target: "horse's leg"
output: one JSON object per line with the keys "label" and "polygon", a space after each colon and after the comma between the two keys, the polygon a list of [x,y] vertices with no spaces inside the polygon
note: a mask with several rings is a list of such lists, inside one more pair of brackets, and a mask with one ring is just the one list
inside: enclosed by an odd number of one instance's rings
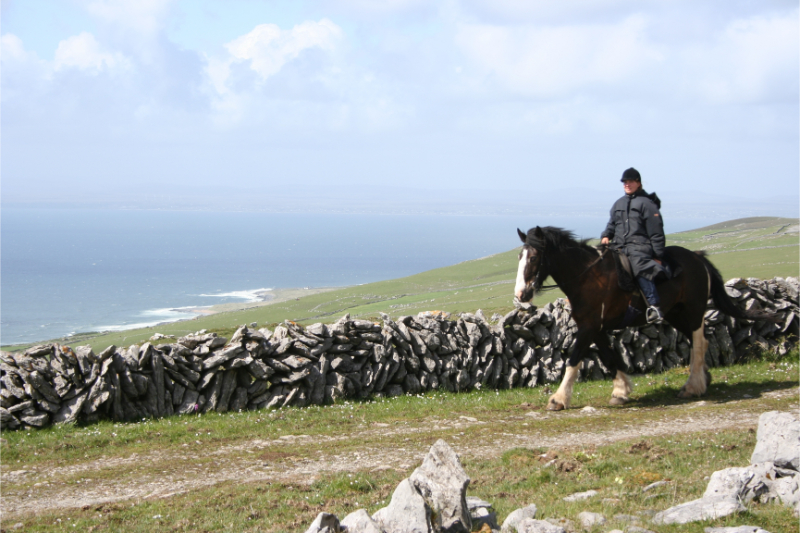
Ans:
{"label": "horse's leg", "polygon": [[612,396],[610,401],[610,405],[622,405],[629,401],[629,397],[632,390],[632,385],[630,380],[626,373],[619,369],[625,366],[622,358],[616,351],[612,349],[605,334],[601,332],[595,337],[595,343],[600,351],[600,357],[604,365],[614,374]]}
{"label": "horse's leg", "polygon": [[678,394],[678,398],[689,398],[695,396],[700,396],[704,394],[710,381],[710,375],[705,360],[705,356],[708,346],[708,342],[705,337],[704,332],[704,326],[701,322],[701,326],[692,333],[692,347],[690,365],[690,374],[687,381]]}
{"label": "horse's leg", "polygon": [[574,385],[579,376],[584,352],[590,343],[591,337],[593,332],[586,330],[578,330],[577,335],[576,342],[569,357],[562,382],[557,392],[550,397],[547,406],[547,410],[558,411],[568,408],[570,404]]}
{"label": "horse's leg", "polygon": [[[707,300],[711,291],[711,276],[707,269],[701,264],[699,269],[705,276],[705,280],[700,273],[693,277],[691,286],[687,287],[686,293],[692,295],[692,299],[685,302],[682,325],[680,319],[673,325],[687,336],[691,331],[692,343],[689,378],[678,394],[678,398],[687,398],[704,395],[711,380],[711,376],[705,361],[705,356],[708,346],[704,333],[704,316],[707,305]],[[700,262],[699,257],[695,260]]]}
{"label": "horse's leg", "polygon": [[609,404],[614,406],[623,405],[629,401],[629,397],[632,390],[632,386],[631,381],[627,374],[621,370],[618,369],[613,380],[613,385],[612,396],[609,402]]}

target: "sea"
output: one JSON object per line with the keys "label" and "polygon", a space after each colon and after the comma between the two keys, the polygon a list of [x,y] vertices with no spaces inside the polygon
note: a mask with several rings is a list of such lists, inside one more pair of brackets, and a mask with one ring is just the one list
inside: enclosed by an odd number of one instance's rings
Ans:
{"label": "sea", "polygon": [[[258,300],[270,290],[285,288],[350,286],[400,277],[510,250],[520,245],[516,232],[538,224],[565,227],[586,238],[598,236],[605,226],[606,216],[575,213],[546,217],[510,215],[294,214],[289,213],[5,208],[0,213],[0,342],[4,345],[29,343],[87,332],[111,331],[143,327],[194,317],[203,309],[217,304]],[[695,219],[687,223],[673,223],[670,231],[681,231],[704,225]]]}

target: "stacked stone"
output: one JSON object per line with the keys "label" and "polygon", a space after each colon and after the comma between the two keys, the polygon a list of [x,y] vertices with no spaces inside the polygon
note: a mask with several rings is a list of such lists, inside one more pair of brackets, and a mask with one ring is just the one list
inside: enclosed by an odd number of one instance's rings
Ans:
{"label": "stacked stone", "polygon": [[[394,319],[382,314],[382,323],[344,317],[332,324],[317,323],[306,327],[287,321],[272,330],[241,326],[229,340],[203,331],[180,338],[175,343],[134,345],[125,349],[111,346],[96,355],[88,346],[73,348],[57,345],[34,346],[23,353],[0,352],[0,422],[2,428],[41,427],[54,423],[90,422],[103,418],[125,421],[182,414],[329,404],[342,399],[415,394],[430,390],[461,391],[485,388],[498,389],[535,386],[560,380],[577,331],[567,300],[560,299],[531,311],[517,309],[489,320],[480,312],[463,314],[451,321],[443,313],[426,313]],[[765,281],[735,279],[727,283],[726,289],[742,309],[765,309],[777,314],[779,322],[735,320],[710,307],[706,314],[707,360],[710,366],[729,365],[756,347],[784,354],[798,335],[798,281],[794,278]],[[609,339],[631,373],[657,372],[689,363],[690,341],[667,324],[610,332]],[[593,345],[582,369],[582,379],[602,379],[609,376]]]}

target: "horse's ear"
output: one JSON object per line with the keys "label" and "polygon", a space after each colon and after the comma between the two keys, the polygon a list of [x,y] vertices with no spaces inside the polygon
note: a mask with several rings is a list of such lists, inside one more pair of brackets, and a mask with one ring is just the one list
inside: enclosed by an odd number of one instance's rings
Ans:
{"label": "horse's ear", "polygon": [[523,243],[526,243],[527,241],[527,235],[524,233],[518,228],[517,231],[520,238]]}
{"label": "horse's ear", "polygon": [[534,230],[534,235],[538,238],[543,239],[544,237],[543,232],[539,226],[537,226]]}

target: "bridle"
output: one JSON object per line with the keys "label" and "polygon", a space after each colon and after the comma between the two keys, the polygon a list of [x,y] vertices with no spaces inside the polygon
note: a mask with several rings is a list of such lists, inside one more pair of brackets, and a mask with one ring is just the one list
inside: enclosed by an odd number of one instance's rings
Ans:
{"label": "bridle", "polygon": [[[547,267],[547,258],[544,253],[544,250],[538,250],[532,246],[525,244],[535,250],[539,259],[533,282],[533,292],[535,293],[554,289],[559,287],[556,285],[542,285],[548,274],[543,276],[543,274],[548,268],[540,268],[543,266]],[[602,251],[597,259],[591,262],[582,272],[575,276],[574,280],[578,280],[595,266],[603,260],[609,248],[608,246],[604,246]]]}

